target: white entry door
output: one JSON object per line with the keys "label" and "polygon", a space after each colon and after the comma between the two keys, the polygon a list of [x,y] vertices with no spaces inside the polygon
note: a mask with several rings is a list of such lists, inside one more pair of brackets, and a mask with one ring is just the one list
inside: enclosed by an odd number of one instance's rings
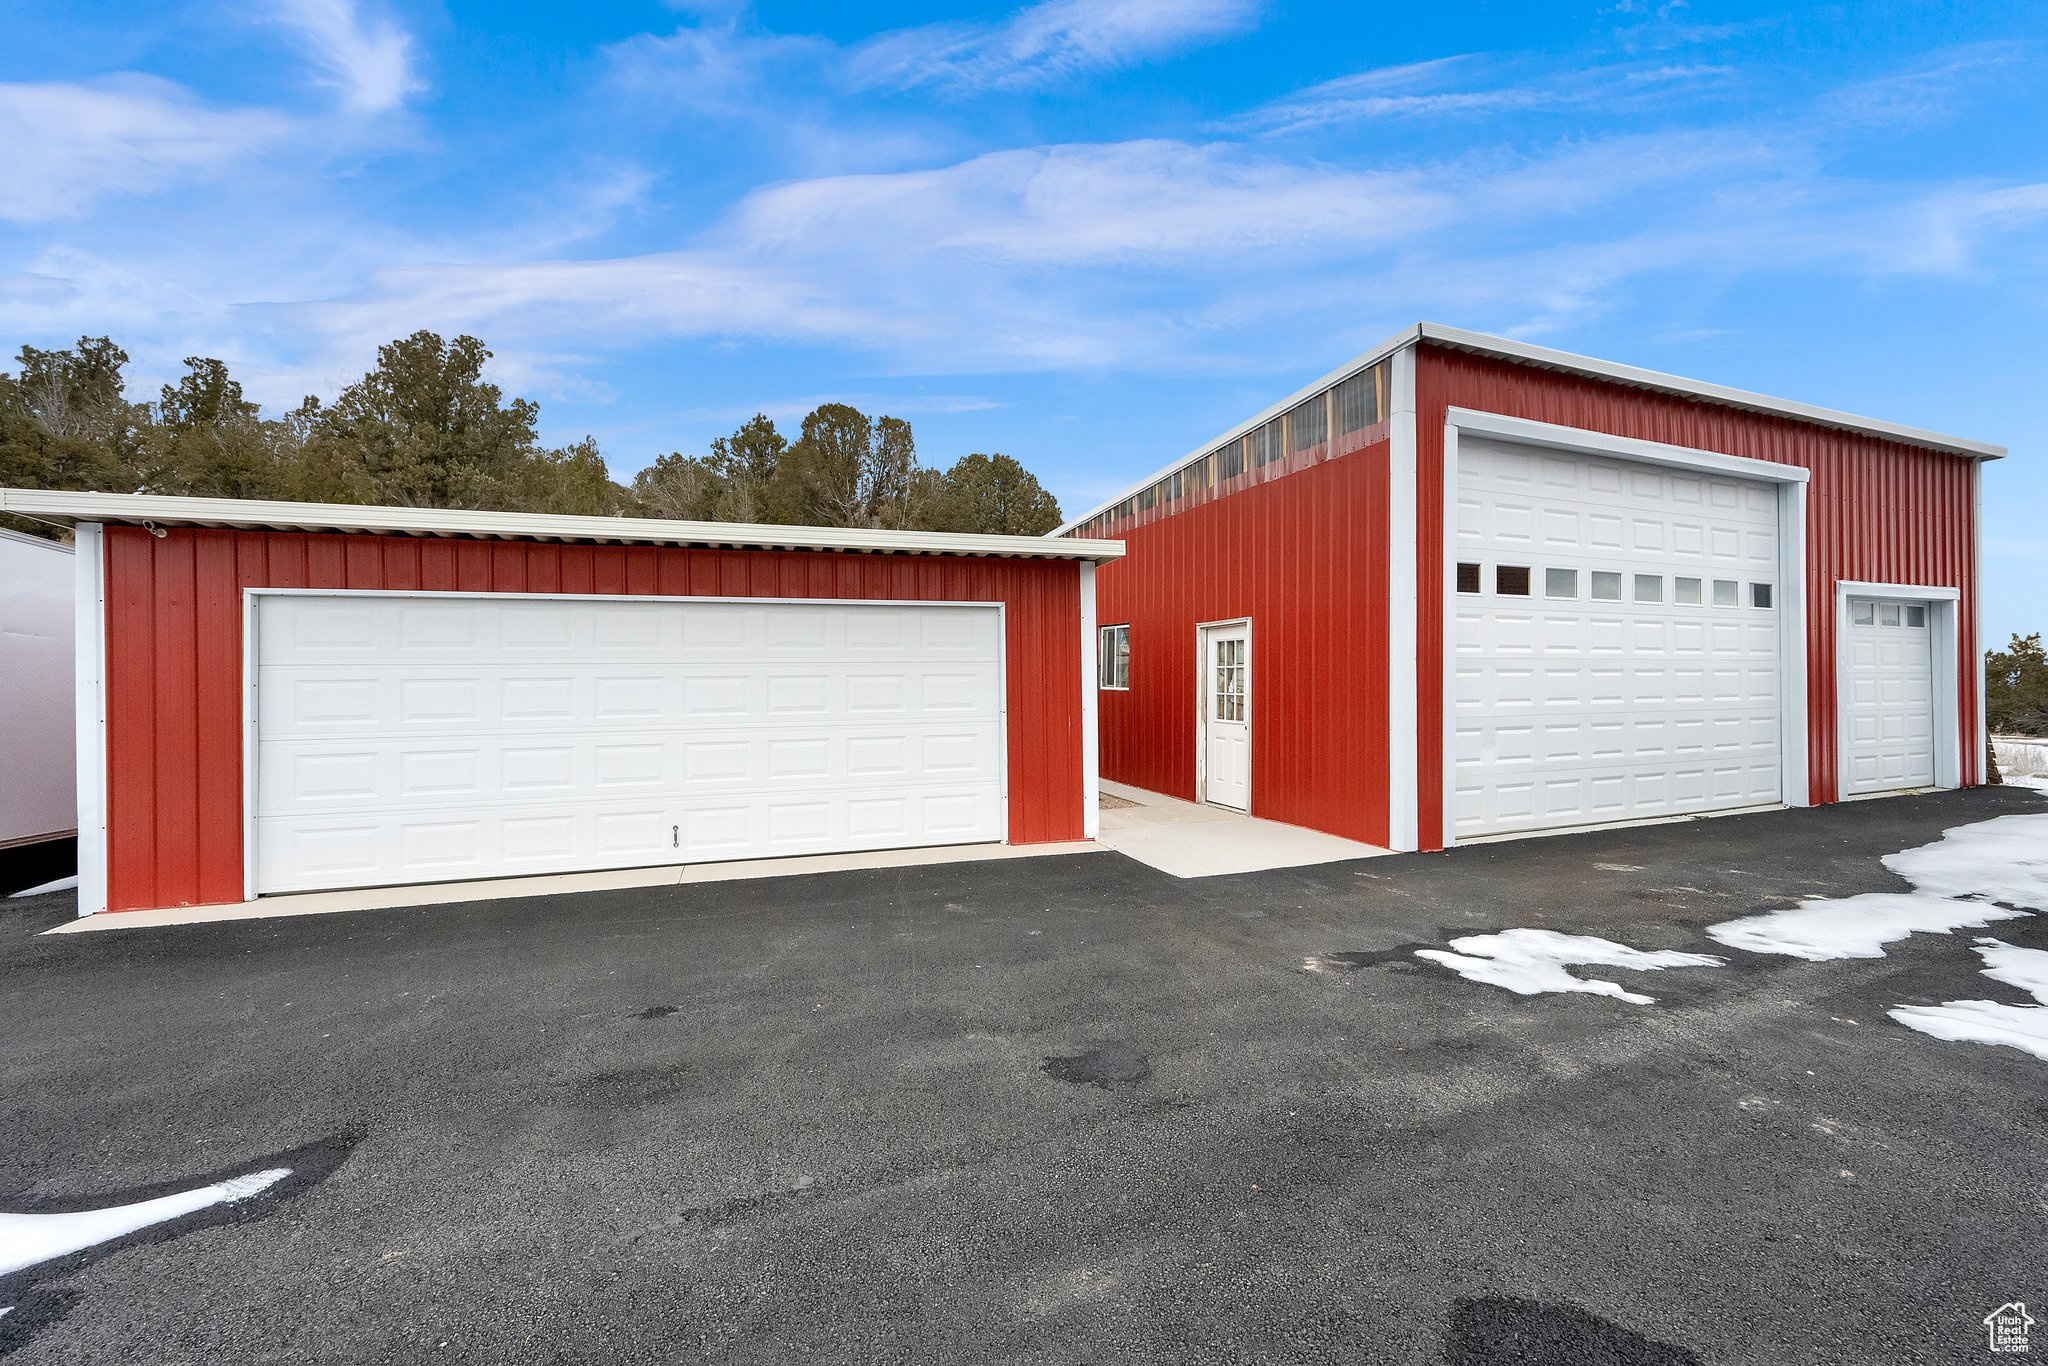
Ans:
{"label": "white entry door", "polygon": [[994,606],[592,599],[492,595],[278,594],[255,599],[255,890],[281,892],[998,840],[1005,837],[1002,618]]}
{"label": "white entry door", "polygon": [[1781,800],[1779,490],[1772,483],[1505,442],[1463,438],[1457,456],[1453,584],[1452,828],[1457,838],[1731,809]]}
{"label": "white entry door", "polygon": [[1202,628],[1202,754],[1203,762],[1202,801],[1240,811],[1249,812],[1250,722],[1250,627],[1245,623]]}
{"label": "white entry door", "polygon": [[1851,597],[1848,603],[1847,679],[1844,688],[1845,796],[1933,786],[1935,781],[1933,644],[1929,603]]}

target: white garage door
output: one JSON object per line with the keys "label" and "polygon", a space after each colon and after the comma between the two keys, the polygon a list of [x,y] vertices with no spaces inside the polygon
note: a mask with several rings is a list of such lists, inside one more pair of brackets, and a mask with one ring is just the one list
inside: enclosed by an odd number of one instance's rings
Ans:
{"label": "white garage door", "polygon": [[1758,481],[1467,438],[1458,447],[1451,808],[1454,837],[1463,837],[1735,808],[1779,801],[1778,488]]}
{"label": "white garage door", "polygon": [[1933,648],[1928,604],[1851,597],[1849,603],[1846,744],[1847,796],[1931,786],[1935,783]]}
{"label": "white garage door", "polygon": [[534,599],[486,596],[266,595],[257,598],[256,888],[275,892],[998,840],[1005,836],[1003,692],[999,611],[991,607]]}

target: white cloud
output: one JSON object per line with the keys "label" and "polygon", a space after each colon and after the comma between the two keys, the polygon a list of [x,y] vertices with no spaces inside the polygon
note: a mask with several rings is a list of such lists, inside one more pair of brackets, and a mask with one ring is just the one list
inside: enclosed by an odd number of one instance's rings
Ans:
{"label": "white cloud", "polygon": [[[1576,138],[1533,147],[1488,135],[1441,155],[1403,159],[1238,136],[1069,143],[943,157],[920,151],[920,168],[767,182],[728,205],[671,202],[685,186],[640,170],[646,151],[590,154],[509,188],[477,214],[427,231],[265,160],[265,178],[158,205],[146,232],[103,219],[22,251],[0,271],[0,330],[39,342],[110,330],[132,346],[142,375],[192,353],[222,354],[266,404],[330,390],[360,373],[378,344],[423,326],[488,338],[507,383],[587,396],[595,367],[657,341],[826,347],[859,357],[864,375],[1009,372],[1244,373],[1343,352],[1424,314],[1532,336],[1626,309],[1659,276],[1719,288],[1747,276],[1969,271],[1999,239],[2018,244],[2048,210],[2048,186],[1972,180],[1908,184],[1855,181],[1830,174],[1831,128],[1790,120]],[[148,94],[100,154],[40,150],[93,121],[49,116],[56,133],[0,139],[20,188],[0,212],[48,216],[110,192],[222,175],[272,138],[303,146],[307,129],[275,114],[213,110],[162,81],[131,85],[0,88]],[[787,86],[829,106],[839,49],[821,39],[762,37],[715,18],[692,30],[608,49],[621,72],[796,125],[808,112],[761,102],[753,91]],[[1268,107],[1304,118],[1318,102],[1512,92],[1571,81],[1478,57],[1359,73]],[[834,164],[901,165],[898,152],[862,160],[833,153]],[[1075,12],[1040,6],[1008,28]]]}
{"label": "white cloud", "polygon": [[1287,165],[1229,147],[1141,141],[996,153],[927,172],[823,178],[756,191],[713,229],[677,249],[604,259],[445,261],[423,259],[374,271],[348,296],[287,307],[292,324],[352,353],[420,325],[487,336],[517,365],[517,352],[575,340],[610,347],[662,336],[833,344],[877,355],[895,367],[947,373],[1159,364],[1214,328],[1195,309],[1163,307],[1158,297],[1221,273],[1268,274],[1307,260],[1341,260],[1422,231],[1453,208],[1409,176]]}
{"label": "white cloud", "polygon": [[1821,104],[1829,120],[1884,129],[1935,122],[1952,114],[1959,105],[1995,94],[2000,73],[2023,79],[2039,66],[2040,45],[2036,43],[2010,41],[1967,44],[1938,50],[1911,67],[1852,84],[1828,94]]}
{"label": "white cloud", "polygon": [[1873,253],[1872,268],[1895,272],[1947,274],[1971,270],[1984,241],[2048,218],[2048,182],[1998,187],[1980,186],[1936,187],[1907,201],[1896,213],[1901,227],[1885,241],[1885,249]]}
{"label": "white cloud", "polygon": [[[76,216],[108,196],[144,194],[219,181],[257,154],[290,142],[305,144],[332,141],[318,125],[276,109],[226,107],[206,102],[181,85],[152,75],[121,73],[87,81],[0,83],[0,170],[9,188],[0,198],[0,220],[29,223]],[[411,72],[410,37],[388,21],[364,18],[348,0],[279,0],[268,18],[292,31],[350,112],[371,113],[392,109],[420,85]]]}
{"label": "white cloud", "polygon": [[278,141],[290,128],[287,120],[269,111],[221,108],[203,103],[173,83],[149,76],[123,75],[86,83],[57,82],[0,84],[0,174],[8,187],[0,197],[0,217],[17,222],[37,222],[71,216],[109,195],[144,193],[218,178],[248,156]]}
{"label": "white cloud", "polygon": [[309,59],[324,73],[324,82],[337,90],[344,108],[353,113],[374,114],[397,108],[407,96],[423,88],[413,69],[411,35],[388,19],[366,16],[352,0],[275,0],[274,21],[292,33]]}
{"label": "white cloud", "polygon": [[1664,105],[1703,86],[1723,84],[1739,73],[1726,65],[1624,62],[1562,68],[1525,56],[1468,54],[1356,72],[1308,87],[1223,122],[1224,129],[1273,135],[1309,133],[1343,124],[1401,119],[1465,120],[1473,123],[1487,116],[1569,108],[1630,117],[1655,104]]}
{"label": "white cloud", "polygon": [[1017,89],[1054,84],[1086,73],[1116,70],[1245,31],[1254,25],[1263,6],[1260,0],[1042,0],[995,24],[943,23],[885,33],[865,42],[852,51],[849,70],[856,85],[907,88],[930,85],[960,89]]}
{"label": "white cloud", "polygon": [[1422,229],[1443,217],[1449,206],[1418,175],[1305,165],[1264,157],[1232,144],[1148,140],[1109,144],[1076,144],[992,153],[936,170],[810,180],[757,192],[742,202],[723,236],[779,255],[793,249],[832,254],[841,248],[1031,266],[1156,265],[1189,258],[1206,265],[1249,256],[1355,248]]}
{"label": "white cloud", "polygon": [[[0,321],[51,332],[64,319],[147,313],[212,315],[193,330],[251,337],[266,402],[347,379],[382,342],[420,327],[480,334],[498,350],[506,380],[572,392],[591,359],[664,339],[828,346],[868,357],[886,371],[943,374],[1063,370],[1144,372],[1239,369],[1277,318],[1306,353],[1367,341],[1405,318],[1448,314],[1493,329],[1536,336],[1622,306],[1637,281],[1672,273],[1723,279],[1794,268],[1865,275],[1923,257],[1928,223],[1945,212],[1954,263],[1966,263],[1988,233],[2048,202],[2048,189],[1932,186],[1916,192],[1825,180],[1804,157],[1750,133],[1681,133],[1571,143],[1523,157],[1451,158],[1389,172],[1277,158],[1240,142],[1075,144],[991,153],[929,170],[803,180],[754,191],[707,229],[667,249],[584,259],[539,259],[577,242],[549,217],[489,239],[363,241],[359,228],[337,237],[337,261],[293,291],[288,270],[259,275],[264,249],[208,282],[123,261],[48,260],[13,296],[0,280]],[[217,290],[228,298],[297,299],[259,307],[201,304]]]}
{"label": "white cloud", "polygon": [[1483,113],[1526,108],[1559,102],[1555,92],[1529,86],[1452,90],[1434,88],[1439,80],[1465,73],[1480,74],[1479,58],[1459,56],[1363,71],[1326,81],[1264,105],[1230,121],[1229,127],[1268,133],[1296,133],[1366,119]]}
{"label": "white cloud", "polygon": [[[821,63],[835,52],[823,39],[751,31],[730,18],[681,28],[667,35],[640,35],[605,48],[619,84],[629,92],[658,95],[667,104],[703,113],[754,118],[788,114],[791,89],[787,84],[777,88],[776,74]],[[815,78],[795,88],[815,89]]]}
{"label": "white cloud", "polygon": [[605,48],[620,86],[629,92],[658,95],[665,104],[702,113],[760,121],[795,118],[808,134],[818,131],[817,121],[804,115],[823,95],[879,88],[902,91],[928,87],[954,91],[1017,90],[1053,85],[1092,73],[1110,72],[1244,31],[1255,23],[1265,0],[1042,0],[997,23],[941,23],[887,31],[846,48],[821,37],[764,32],[731,8],[707,13],[667,35],[639,35]]}

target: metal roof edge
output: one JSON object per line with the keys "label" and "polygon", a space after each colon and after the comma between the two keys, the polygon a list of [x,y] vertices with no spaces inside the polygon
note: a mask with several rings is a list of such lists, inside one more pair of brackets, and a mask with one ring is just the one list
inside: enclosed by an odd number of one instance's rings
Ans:
{"label": "metal roof edge", "polygon": [[72,545],[17,531],[8,528],[0,527],[0,539],[48,549],[67,554],[72,554],[76,551]]}
{"label": "metal roof edge", "polygon": [[1045,535],[1050,538],[1064,537],[1069,531],[1155,482],[1193,463],[1228,441],[1242,436],[1318,393],[1383,360],[1405,346],[1413,344],[1421,338],[1421,324],[1408,327],[1320,378],[1301,387],[1285,398],[1206,442],[1152,474],[1131,484],[1118,493]]}
{"label": "metal roof edge", "polygon": [[1126,552],[1122,541],[1068,538],[1055,542],[1043,537],[684,521],[182,497],[162,495],[0,488],[0,511],[85,522],[396,534],[400,535],[686,545],[711,548],[825,550],[1103,561],[1120,558]]}
{"label": "metal roof edge", "polygon": [[1439,324],[1425,322],[1417,325],[1420,340],[1519,362],[1563,370],[1818,424],[1877,436],[1978,459],[1999,459],[2008,454],[2006,447],[1689,378]]}
{"label": "metal roof edge", "polygon": [[1876,436],[1982,460],[2001,459],[2009,453],[2005,447],[1683,377],[1589,357],[1435,323],[1419,322],[1265,409],[1067,522],[1047,536],[1060,537],[1152,484],[1194,463],[1218,446],[1247,433],[1322,390],[1408,346],[1425,341],[1519,362],[1548,367]]}

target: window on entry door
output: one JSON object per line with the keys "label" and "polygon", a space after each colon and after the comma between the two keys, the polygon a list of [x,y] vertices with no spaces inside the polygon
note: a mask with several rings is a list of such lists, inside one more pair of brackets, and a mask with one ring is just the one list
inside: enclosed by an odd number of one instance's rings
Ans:
{"label": "window on entry door", "polygon": [[1214,692],[1214,719],[1220,721],[1243,721],[1245,717],[1245,667],[1244,658],[1245,642],[1241,639],[1221,639],[1216,642],[1216,674]]}

